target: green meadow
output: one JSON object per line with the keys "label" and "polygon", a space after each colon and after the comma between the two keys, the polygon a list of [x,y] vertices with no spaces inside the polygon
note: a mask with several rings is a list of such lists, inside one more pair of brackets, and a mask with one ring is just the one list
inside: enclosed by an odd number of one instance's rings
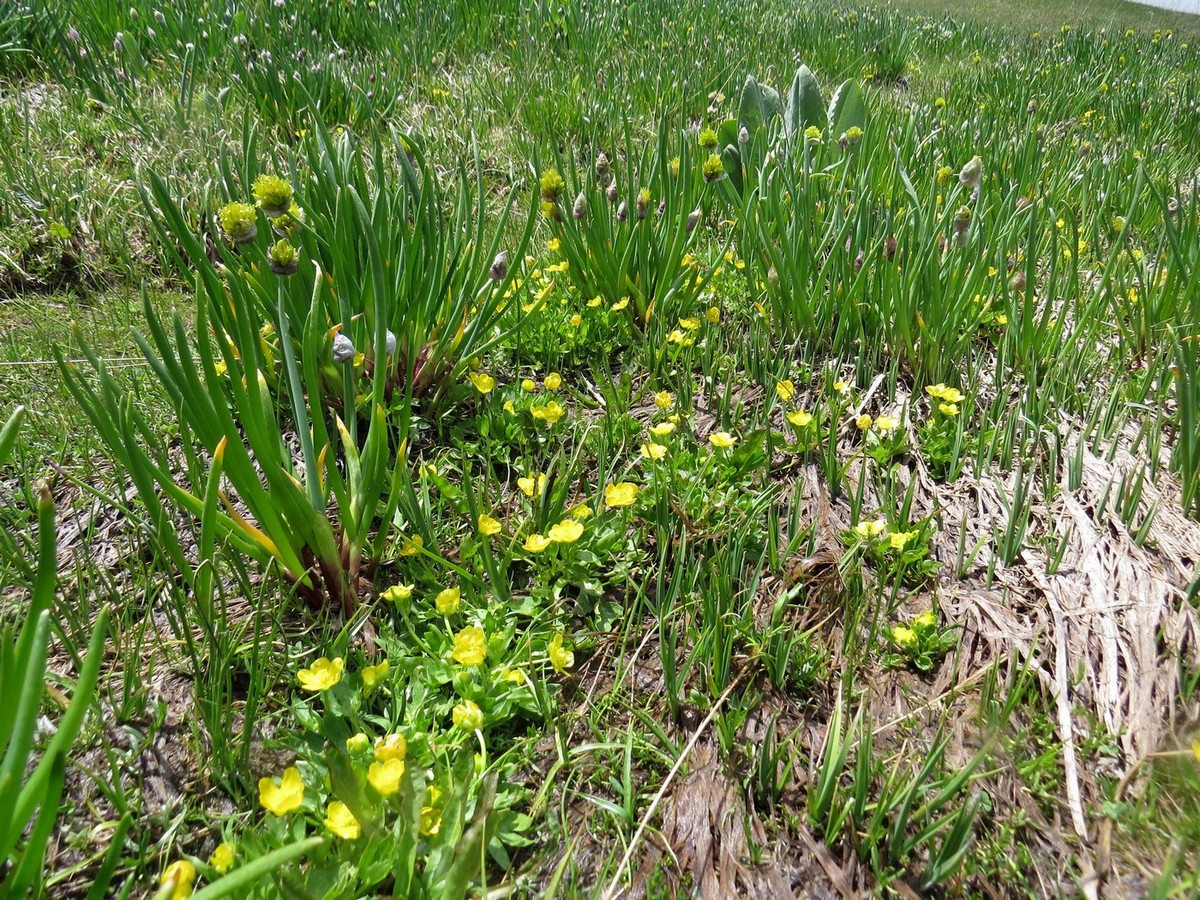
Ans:
{"label": "green meadow", "polygon": [[1200,18],[1110,0],[1041,6],[908,0],[888,7],[814,2],[515,0],[13,0],[0,18],[0,898],[180,898],[833,897],[1194,897],[1200,890],[1200,71]]}

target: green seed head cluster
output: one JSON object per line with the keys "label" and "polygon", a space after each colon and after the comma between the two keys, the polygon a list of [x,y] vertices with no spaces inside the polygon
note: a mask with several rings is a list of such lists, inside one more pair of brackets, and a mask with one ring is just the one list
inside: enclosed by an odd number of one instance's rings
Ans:
{"label": "green seed head cluster", "polygon": [[224,206],[218,213],[218,222],[222,231],[228,239],[236,243],[247,243],[254,240],[257,233],[257,220],[255,208],[251,204],[236,202],[232,202]]}
{"label": "green seed head cluster", "polygon": [[293,203],[293,193],[292,188],[288,182],[277,176],[263,174],[256,179],[252,187],[253,195],[259,206],[267,215],[274,218],[288,213]]}
{"label": "green seed head cluster", "polygon": [[268,252],[268,260],[270,267],[276,274],[285,275],[294,274],[298,268],[298,254],[296,248],[285,239],[281,239],[271,246]]}
{"label": "green seed head cluster", "polygon": [[703,164],[702,169],[702,174],[705,182],[712,183],[720,180],[725,177],[725,170],[721,158],[715,154],[710,154]]}

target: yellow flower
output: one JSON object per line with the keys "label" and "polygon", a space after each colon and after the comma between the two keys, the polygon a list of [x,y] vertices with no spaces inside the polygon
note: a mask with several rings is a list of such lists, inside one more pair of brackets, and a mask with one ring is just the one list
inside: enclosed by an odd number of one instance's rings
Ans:
{"label": "yellow flower", "polygon": [[917,532],[896,532],[889,535],[889,546],[895,550],[902,550],[906,544],[917,536]]}
{"label": "yellow flower", "polygon": [[614,303],[611,308],[614,311],[619,311],[624,309],[628,306],[629,302],[629,297],[625,297],[620,300]]}
{"label": "yellow flower", "polygon": [[220,874],[226,874],[232,867],[236,857],[236,847],[233,843],[227,842],[223,842],[215,849],[209,859],[209,865]]}
{"label": "yellow flower", "polygon": [[459,606],[461,598],[461,593],[459,587],[448,587],[439,592],[435,599],[435,606],[438,613],[444,616],[449,616],[454,614],[457,610]]}
{"label": "yellow flower", "polygon": [[491,536],[499,533],[502,529],[502,523],[496,519],[487,514],[480,514],[477,523],[479,532],[486,536]]}
{"label": "yellow flower", "polygon": [[467,378],[481,394],[486,394],[493,390],[495,386],[495,380],[489,375],[485,373],[470,373]]}
{"label": "yellow flower", "polygon": [[549,540],[561,543],[573,543],[581,537],[584,531],[584,524],[569,518],[560,522],[550,528],[548,534]]}
{"label": "yellow flower", "polygon": [[570,317],[569,324],[573,327],[579,327],[582,322],[582,318],[580,314],[575,314]]}
{"label": "yellow flower", "polygon": [[548,251],[552,252],[556,252],[560,249],[561,243],[559,238],[555,237],[548,241],[547,246]]}
{"label": "yellow flower", "polygon": [[605,504],[610,508],[631,506],[635,502],[639,489],[637,485],[629,482],[622,482],[606,486],[605,493]]}
{"label": "yellow flower", "polygon": [[398,792],[401,779],[405,771],[405,763],[402,759],[392,758],[385,762],[372,762],[368,769],[368,780],[372,787],[381,795],[385,797],[390,796]]}
{"label": "yellow flower", "polygon": [[899,424],[899,419],[895,417],[885,414],[878,417],[875,422],[875,427],[881,432],[889,432],[895,430]]}
{"label": "yellow flower", "polygon": [[407,750],[407,740],[402,734],[393,733],[379,737],[376,741],[374,751],[376,761],[385,762],[395,759],[402,760],[406,758]]}
{"label": "yellow flower", "polygon": [[592,509],[584,502],[581,502],[571,509],[569,513],[572,517],[580,520],[584,520],[590,517],[593,513]]}
{"label": "yellow flower", "polygon": [[872,417],[866,414],[862,414],[854,421],[859,430],[864,430],[869,429],[873,422]]}
{"label": "yellow flower", "polygon": [[361,828],[357,820],[347,806],[340,801],[332,801],[327,808],[324,823],[331,832],[340,837],[347,840],[357,839],[361,833]]}
{"label": "yellow flower", "polygon": [[840,394],[845,394],[849,392],[851,387],[850,382],[839,380],[834,382],[833,389]]}
{"label": "yellow flower", "polygon": [[298,671],[297,676],[300,685],[304,690],[317,692],[330,689],[340,681],[344,665],[344,660],[341,656],[332,660],[322,657],[314,661],[310,667]]}
{"label": "yellow flower", "polygon": [[502,679],[518,686],[524,685],[527,681],[527,676],[519,669],[507,669],[501,675]]}
{"label": "yellow flower", "polygon": [[398,552],[400,556],[414,556],[419,554],[423,547],[423,538],[419,535],[415,535],[410,538],[402,535],[400,548]]}
{"label": "yellow flower", "polygon": [[160,882],[163,888],[172,887],[173,891],[169,896],[171,900],[183,900],[191,894],[196,875],[195,867],[188,860],[177,860],[169,865],[165,871]]}
{"label": "yellow flower", "polygon": [[556,372],[551,372],[543,381],[543,383],[546,388],[553,391],[557,390],[561,387],[562,381],[561,375]]}
{"label": "yellow flower", "polygon": [[452,718],[454,725],[468,732],[476,731],[482,727],[484,720],[483,712],[476,703],[470,700],[465,700],[464,702],[455,706],[452,711]]}
{"label": "yellow flower", "polygon": [[550,401],[549,403],[539,406],[533,406],[530,410],[532,416],[536,419],[543,420],[552,426],[564,415],[565,411],[563,407],[556,401]]}
{"label": "yellow flower", "polygon": [[877,537],[883,533],[886,529],[886,521],[881,518],[867,522],[859,522],[855,527],[856,533],[862,537]]}
{"label": "yellow flower", "polygon": [[370,746],[368,737],[365,733],[360,732],[347,739],[346,744],[347,751],[351,753],[364,753]]}
{"label": "yellow flower", "polygon": [[535,391],[536,383],[531,379],[527,378],[522,380],[521,385],[522,390],[529,392]]}
{"label": "yellow flower", "polygon": [[524,542],[523,547],[527,552],[538,553],[544,550],[553,543],[550,539],[538,533],[533,533],[528,536]]}
{"label": "yellow flower", "polygon": [[813,422],[813,416],[807,412],[802,410],[798,410],[788,414],[786,418],[788,422],[797,428],[802,428]]}
{"label": "yellow flower", "polygon": [[421,836],[430,836],[435,835],[440,831],[441,813],[438,807],[442,792],[435,785],[428,788],[426,803],[421,809],[419,829]]}
{"label": "yellow flower", "polygon": [[935,625],[935,618],[931,610],[927,610],[919,615],[914,619],[912,624],[916,627],[922,629],[931,627]]}
{"label": "yellow flower", "polygon": [[670,435],[675,431],[677,426],[671,422],[665,422],[652,426],[648,429],[651,434],[657,437],[665,437]]}
{"label": "yellow flower", "polygon": [[597,295],[588,301],[586,305],[590,308],[596,308],[602,305],[603,300],[601,296]]}
{"label": "yellow flower", "polygon": [[389,661],[385,659],[377,665],[365,667],[361,673],[364,686],[364,693],[368,694],[380,683],[386,679],[390,668]]}
{"label": "yellow flower", "polygon": [[696,330],[702,325],[698,317],[688,317],[686,318],[680,318],[678,321],[681,328],[688,331]]}
{"label": "yellow flower", "polygon": [[660,460],[667,454],[667,447],[663,445],[654,443],[646,443],[641,445],[640,449],[640,453],[642,457],[653,460]]}
{"label": "yellow flower", "polygon": [[277,816],[281,816],[293,811],[302,804],[305,793],[305,787],[298,769],[293,766],[285,769],[278,785],[271,777],[262,777],[259,782],[259,800],[264,809]]}
{"label": "yellow flower", "polygon": [[791,400],[795,394],[795,387],[793,382],[789,379],[777,383],[775,389],[776,396],[782,401],[786,402]]}
{"label": "yellow flower", "polygon": [[563,648],[563,635],[556,633],[548,648],[548,655],[551,663],[555,670],[561,674],[573,667],[574,663],[574,656],[572,651]]}
{"label": "yellow flower", "polygon": [[517,483],[520,490],[528,497],[532,497],[535,492],[540,493],[544,488],[546,477],[544,474],[538,474],[535,479],[533,476],[525,477],[519,477]]}
{"label": "yellow flower", "polygon": [[909,649],[915,649],[917,645],[917,637],[914,631],[904,626],[896,626],[892,628],[891,635],[893,641],[901,647]]}
{"label": "yellow flower", "polygon": [[948,417],[952,417],[957,415],[959,411],[959,407],[954,403],[943,402],[939,404],[939,411]]}
{"label": "yellow flower", "polygon": [[664,390],[655,394],[654,401],[657,407],[664,410],[670,408],[674,402],[674,396],[669,392]]}
{"label": "yellow flower", "polygon": [[398,603],[410,599],[414,589],[414,585],[397,584],[388,588],[382,593],[381,598],[388,602]]}
{"label": "yellow flower", "polygon": [[709,442],[715,447],[725,449],[732,447],[736,442],[737,439],[725,431],[720,431],[709,435]]}
{"label": "yellow flower", "polygon": [[715,306],[711,306],[706,312],[705,316],[707,321],[711,324],[719,324],[721,315],[719,308]]}
{"label": "yellow flower", "polygon": [[452,658],[463,666],[473,666],[481,664],[486,658],[487,652],[485,631],[479,626],[469,626],[459,631],[455,637],[454,649],[451,654]]}

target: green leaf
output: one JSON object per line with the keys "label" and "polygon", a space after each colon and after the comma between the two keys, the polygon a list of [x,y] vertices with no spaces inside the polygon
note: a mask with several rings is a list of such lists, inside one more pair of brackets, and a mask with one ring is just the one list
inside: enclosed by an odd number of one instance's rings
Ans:
{"label": "green leaf", "polygon": [[831,138],[836,139],[853,126],[865,130],[867,116],[864,97],[857,81],[847,80],[841,84],[832,97],[829,108],[829,126]]}
{"label": "green leaf", "polygon": [[806,65],[801,65],[795,74],[789,93],[787,109],[785,113],[785,129],[788,136],[794,139],[801,135],[811,125],[822,129],[826,124],[826,108],[816,78]]}

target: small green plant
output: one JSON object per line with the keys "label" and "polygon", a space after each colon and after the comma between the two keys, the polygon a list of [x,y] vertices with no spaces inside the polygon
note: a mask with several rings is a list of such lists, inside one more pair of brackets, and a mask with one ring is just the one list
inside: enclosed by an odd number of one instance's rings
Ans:
{"label": "small green plant", "polygon": [[884,664],[891,668],[911,667],[922,673],[930,672],[946,654],[957,646],[958,638],[953,629],[939,627],[933,611],[925,611],[911,620],[907,625],[892,626],[888,632],[888,642],[891,649],[884,655]]}

